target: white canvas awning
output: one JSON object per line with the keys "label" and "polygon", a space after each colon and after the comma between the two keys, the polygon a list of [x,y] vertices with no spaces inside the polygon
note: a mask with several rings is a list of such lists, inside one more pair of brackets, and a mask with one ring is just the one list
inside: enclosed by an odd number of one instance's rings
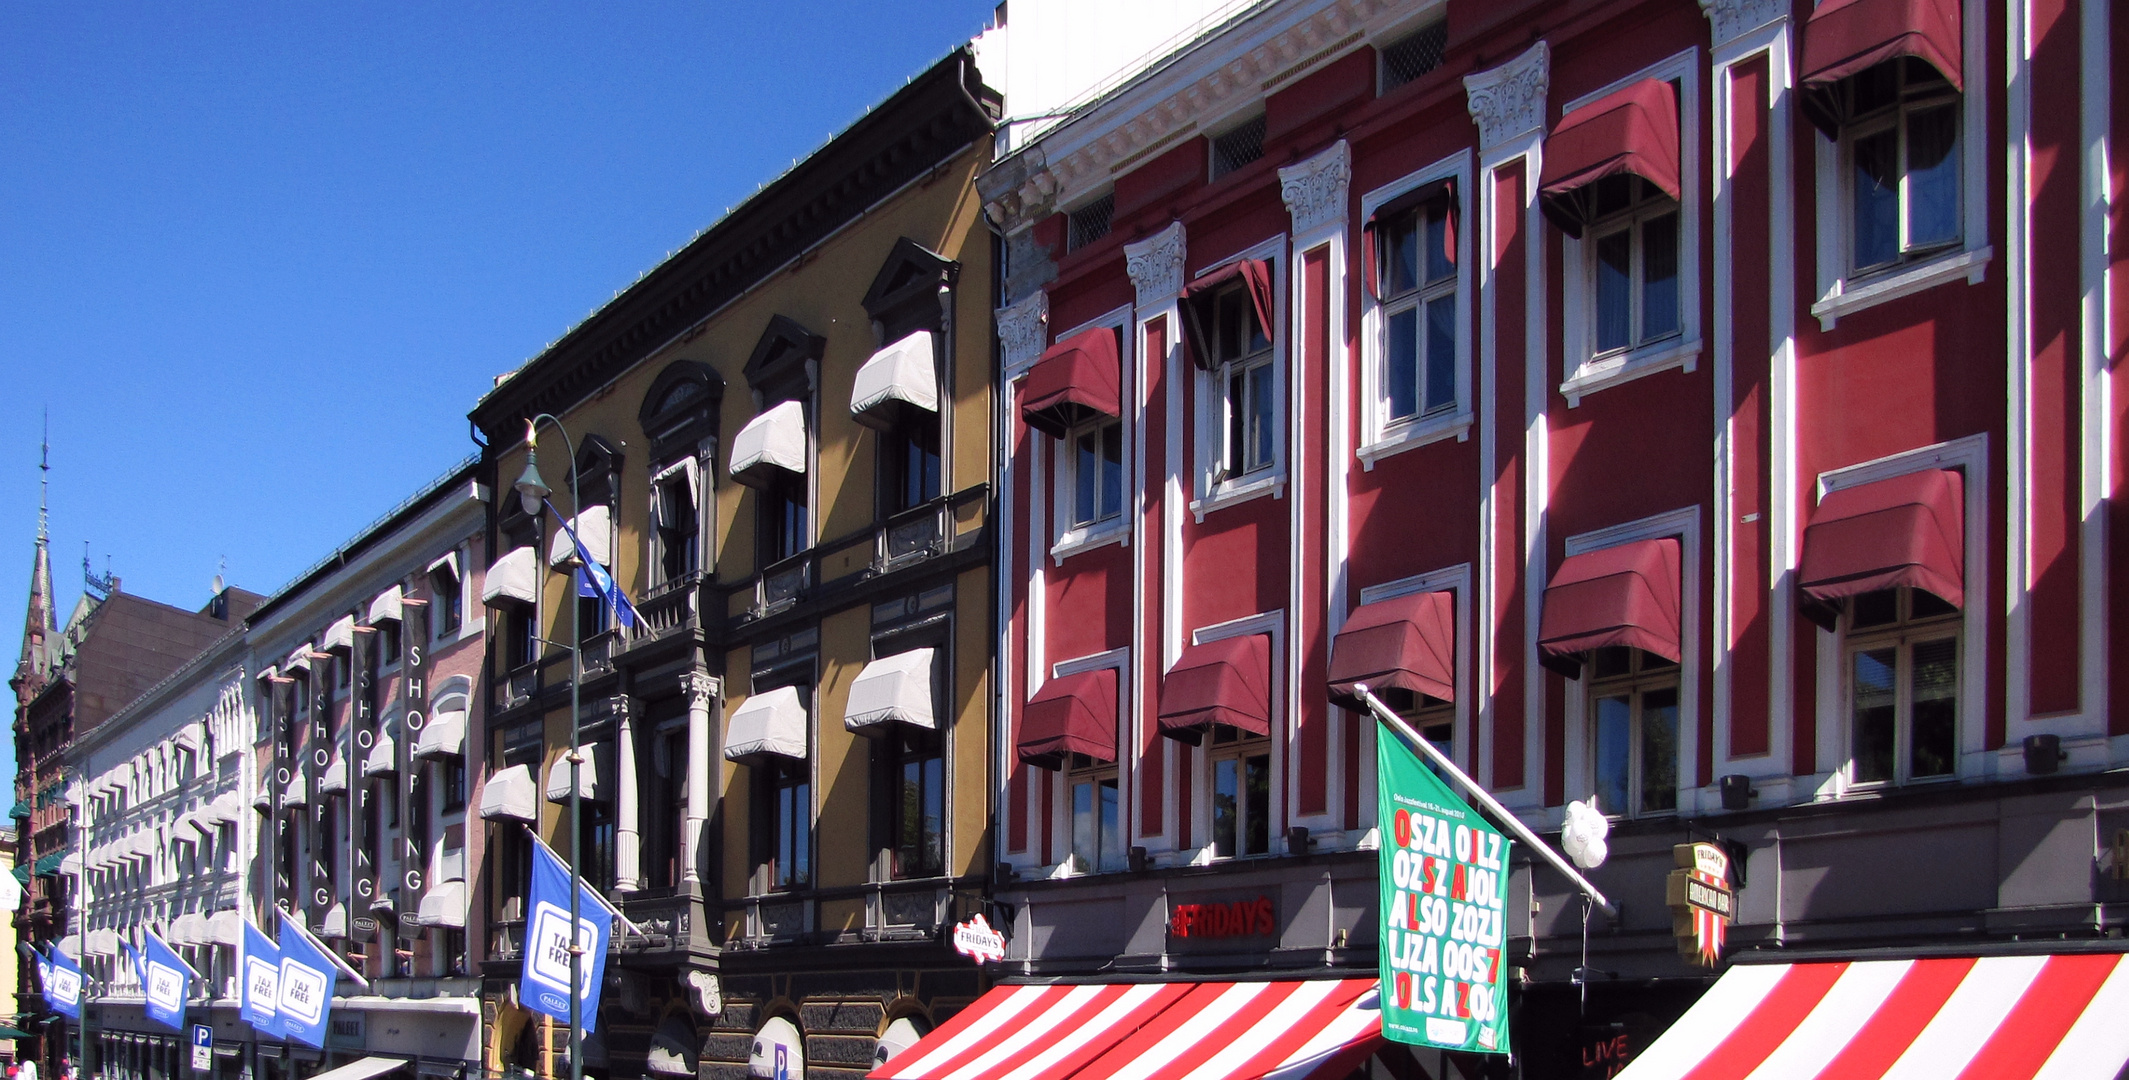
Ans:
{"label": "white canvas awning", "polygon": [[181,944],[196,945],[209,944],[205,916],[198,913],[188,913],[177,918],[172,925],[172,944]]}
{"label": "white canvas awning", "polygon": [[932,333],[927,330],[918,330],[873,353],[855,376],[851,400],[851,414],[861,422],[879,428],[891,427],[903,413],[913,409],[936,413],[938,409],[938,392]]}
{"label": "white canvas awning", "polygon": [[318,791],[322,794],[344,794],[348,791],[349,781],[346,759],[340,749],[336,747],[327,765],[319,777]]}
{"label": "white canvas awning", "polygon": [[[608,800],[611,791],[610,770],[610,754],[602,744],[585,744],[578,748],[582,760],[578,765],[578,792],[581,799],[594,802]],[[559,803],[567,802],[570,792],[571,763],[566,754],[556,758],[549,768],[545,790],[547,801]]]}
{"label": "white canvas awning", "polygon": [[217,796],[209,803],[204,812],[208,819],[217,825],[238,823],[243,800],[237,790],[232,789]]}
{"label": "white canvas awning", "polygon": [[316,932],[321,939],[329,940],[346,938],[348,934],[348,914],[344,903],[334,903],[326,912]]}
{"label": "white canvas awning", "polygon": [[117,954],[118,936],[115,931],[108,929],[88,930],[83,936],[86,950],[90,955],[108,956]]}
{"label": "white canvas awning", "polygon": [[71,851],[62,857],[59,868],[61,875],[79,876],[83,867],[83,860],[81,854],[77,851]]}
{"label": "white canvas awning", "polygon": [[738,482],[758,487],[771,483],[779,470],[794,475],[804,475],[808,458],[808,440],[803,406],[798,401],[785,401],[756,416],[743,427],[734,439],[730,463],[731,476]]}
{"label": "white canvas awning", "polygon": [[418,913],[421,926],[465,929],[467,922],[467,884],[463,881],[446,881],[431,887],[423,896]]}
{"label": "white canvas awning", "polygon": [[217,828],[217,823],[209,817],[208,807],[203,806],[185,814],[181,820],[181,825],[186,826],[203,838],[211,839]]}
{"label": "white canvas awning", "polygon": [[326,652],[351,649],[354,631],[354,619],[352,615],[344,615],[329,626],[321,639],[320,650]]}
{"label": "white canvas awning", "polygon": [[536,824],[538,820],[537,794],[529,765],[516,765],[497,771],[486,781],[479,809],[479,816],[487,820],[510,819]]}
{"label": "white canvas awning", "polygon": [[867,734],[885,734],[891,722],[901,722],[928,729],[935,729],[933,674],[934,649],[925,647],[877,659],[867,664],[852,683],[844,719],[846,730]]}
{"label": "white canvas awning", "polygon": [[372,1080],[407,1066],[410,1061],[401,1058],[380,1056],[363,1057],[354,1062],[314,1074],[309,1080]]}
{"label": "white canvas awning", "polygon": [[396,773],[396,740],[392,735],[384,731],[380,731],[362,762],[362,775],[367,778]]}
{"label": "white canvas awning", "polygon": [[308,778],[300,773],[293,777],[289,786],[282,800],[283,809],[308,805],[309,800]]}
{"label": "white canvas awning", "polygon": [[468,726],[468,711],[462,708],[445,710],[431,714],[416,741],[414,755],[421,759],[448,756],[464,756]]}
{"label": "white canvas awning", "polygon": [[696,1077],[700,1038],[692,1022],[683,1014],[669,1016],[654,1032],[647,1064],[649,1072],[654,1075],[681,1078]]}
{"label": "white canvas awning", "polygon": [[808,754],[809,717],[805,706],[795,687],[782,687],[751,695],[730,716],[724,755],[735,762],[756,763],[766,754],[804,760]]}
{"label": "white canvas awning", "polygon": [[[570,525],[594,560],[602,566],[611,568],[613,563],[611,538],[612,530],[610,509],[603,505],[592,505],[582,509],[578,515],[570,520]],[[568,533],[558,527],[551,538],[549,552],[549,564],[554,567],[567,566],[576,556]]]}
{"label": "white canvas awning", "polygon": [[432,575],[440,570],[447,572],[453,581],[463,581],[463,576],[458,552],[454,550],[448,552],[429,563],[426,569]]}
{"label": "white canvas awning", "polygon": [[534,551],[530,546],[515,549],[505,554],[489,567],[484,580],[482,595],[483,603],[491,606],[504,602],[536,606],[538,601],[537,574],[538,568]]}
{"label": "white canvas awning", "polygon": [[400,622],[403,614],[403,592],[401,586],[394,584],[377,595],[369,604],[365,622],[372,625],[382,622]]}
{"label": "white canvas awning", "polygon": [[235,909],[226,909],[207,916],[204,944],[212,944],[240,946],[242,937],[242,915]]}
{"label": "white canvas awning", "polygon": [[296,647],[280,666],[283,673],[291,675],[297,672],[307,673],[311,667],[310,646],[306,643]]}
{"label": "white canvas awning", "polygon": [[201,726],[196,722],[185,722],[173,733],[171,741],[176,745],[190,752],[197,753],[202,743]]}

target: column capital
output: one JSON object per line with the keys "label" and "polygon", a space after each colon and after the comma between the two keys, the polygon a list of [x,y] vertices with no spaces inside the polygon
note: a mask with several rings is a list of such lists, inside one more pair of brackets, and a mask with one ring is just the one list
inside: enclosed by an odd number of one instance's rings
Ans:
{"label": "column capital", "polygon": [[1186,233],[1182,223],[1177,221],[1147,239],[1124,246],[1128,275],[1136,288],[1136,304],[1141,308],[1164,305],[1182,292],[1186,246]]}
{"label": "column capital", "polygon": [[680,675],[680,686],[683,693],[687,696],[690,707],[707,707],[710,702],[722,694],[722,679],[700,670],[690,670]]}
{"label": "column capital", "polygon": [[1779,0],[1698,0],[1711,25],[1711,42],[1713,47],[1719,49],[1740,37],[1786,17],[1787,5]]}
{"label": "column capital", "polygon": [[1048,299],[1045,290],[1037,289],[1021,299],[995,311],[1001,349],[1001,363],[1008,377],[1034,363],[1047,346]]}
{"label": "column capital", "polygon": [[1282,196],[1292,218],[1292,232],[1297,236],[1325,226],[1340,224],[1345,220],[1351,176],[1350,151],[1348,143],[1342,139],[1325,150],[1304,161],[1278,170]]}
{"label": "column capital", "polygon": [[1520,55],[1494,68],[1465,77],[1467,110],[1480,129],[1480,149],[1487,150],[1545,129],[1549,80],[1549,46],[1541,39]]}

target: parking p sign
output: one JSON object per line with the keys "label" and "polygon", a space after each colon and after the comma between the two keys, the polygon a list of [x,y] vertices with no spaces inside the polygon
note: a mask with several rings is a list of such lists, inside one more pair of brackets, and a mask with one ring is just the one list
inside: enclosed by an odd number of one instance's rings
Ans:
{"label": "parking p sign", "polygon": [[203,1073],[212,1072],[213,1030],[209,1025],[195,1024],[190,1027],[191,1044],[190,1065],[193,1071]]}

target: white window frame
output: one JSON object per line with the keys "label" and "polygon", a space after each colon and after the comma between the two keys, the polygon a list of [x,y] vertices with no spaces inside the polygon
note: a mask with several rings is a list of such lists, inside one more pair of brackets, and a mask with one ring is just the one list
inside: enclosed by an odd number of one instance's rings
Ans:
{"label": "white window frame", "polygon": [[[1593,747],[1598,718],[1594,705],[1603,698],[1625,696],[1629,702],[1628,769],[1624,784],[1628,792],[1628,806],[1600,805],[1600,812],[1614,820],[1678,816],[1679,794],[1689,787],[1690,776],[1678,771],[1679,763],[1674,761],[1674,807],[1652,810],[1632,805],[1640,794],[1646,769],[1646,756],[1642,753],[1646,695],[1668,689],[1681,694],[1678,710],[1682,722],[1684,712],[1682,696],[1683,673],[1679,667],[1633,670],[1627,674],[1605,676],[1601,681],[1594,673],[1594,657],[1586,668],[1585,707],[1580,718],[1585,738]],[[1593,749],[1589,756],[1589,782],[1591,790],[1596,788],[1597,759]],[[1629,665],[1644,665],[1647,661],[1630,656]],[[1633,653],[1648,655],[1634,648]]]}
{"label": "white window frame", "polygon": [[1244,250],[1207,263],[1196,276],[1240,260],[1259,259],[1272,265],[1273,328],[1269,328],[1273,377],[1272,460],[1270,467],[1236,477],[1220,478],[1226,454],[1226,395],[1221,367],[1208,370],[1192,362],[1196,425],[1196,495],[1189,508],[1199,523],[1212,511],[1263,496],[1283,497],[1288,477],[1287,442],[1290,403],[1296,378],[1287,339],[1290,260],[1287,235],[1282,234]]}
{"label": "white window frame", "polygon": [[1270,767],[1274,788],[1270,795],[1269,850],[1262,855],[1216,857],[1211,840],[1212,818],[1212,759],[1215,753],[1209,739],[1194,747],[1177,741],[1171,749],[1184,753],[1184,767],[1192,771],[1192,837],[1203,842],[1184,854],[1184,861],[1192,865],[1284,855],[1283,838],[1287,827],[1286,806],[1292,787],[1291,769],[1297,758],[1287,743],[1298,735],[1290,725],[1285,653],[1286,620],[1284,611],[1265,612],[1199,628],[1191,633],[1192,645],[1258,634],[1268,635],[1269,676],[1268,681]]}
{"label": "white window frame", "polygon": [[1420,187],[1446,179],[1454,179],[1457,221],[1455,285],[1456,309],[1455,407],[1450,413],[1397,419],[1390,418],[1387,385],[1387,305],[1375,296],[1372,283],[1363,282],[1361,398],[1364,413],[1361,444],[1357,452],[1365,470],[1371,471],[1381,458],[1452,437],[1467,441],[1475,420],[1473,405],[1473,318],[1476,281],[1473,255],[1474,213],[1474,163],[1470,150],[1461,150],[1363,195],[1360,220],[1365,224],[1377,208]]}
{"label": "white window frame", "polygon": [[[1029,700],[1050,680],[1091,671],[1115,670],[1118,700],[1117,762],[1112,766],[1117,773],[1120,823],[1126,855],[1136,842],[1133,806],[1142,756],[1136,752],[1136,726],[1129,710],[1132,649],[1127,646],[1049,664],[1049,677],[1027,689]],[[1041,822],[1039,774],[1048,771],[1056,777],[1050,797],[1053,817],[1052,850],[1060,854],[1056,864],[1034,868],[1031,875],[1038,878],[1084,876],[1105,871],[1078,868],[1074,860],[1072,828],[1071,784],[1075,771],[1069,767],[1060,770],[1031,770],[1029,814],[1031,822]],[[1030,828],[1030,850],[1013,863],[1033,868],[1040,857],[1039,830]]]}
{"label": "white window frame", "polygon": [[1037,458],[1046,458],[1051,482],[1053,528],[1050,553],[1054,564],[1061,565],[1069,556],[1110,544],[1128,545],[1138,502],[1139,483],[1135,440],[1136,386],[1133,378],[1136,338],[1133,307],[1126,304],[1055,336],[1055,341],[1063,341],[1091,329],[1104,328],[1114,331],[1119,339],[1119,402],[1122,415],[1114,420],[1122,425],[1124,483],[1118,515],[1079,526],[1072,525],[1075,479],[1072,441],[1081,431],[1113,421],[1097,420],[1073,427],[1062,440],[1031,430],[1040,445]]}
{"label": "white window frame", "polygon": [[[1418,593],[1444,591],[1453,593],[1455,609],[1454,691],[1452,759],[1471,776],[1478,773],[1473,679],[1476,593],[1473,564],[1466,562],[1440,569],[1363,587],[1359,594],[1361,606]],[[1358,832],[1351,839],[1357,844],[1361,836],[1378,825],[1376,800],[1366,794],[1376,789],[1376,740],[1379,726],[1369,717],[1363,715],[1357,745],[1348,749],[1359,757],[1358,786],[1360,790]],[[1333,724],[1334,738],[1340,729]],[[1343,783],[1340,777],[1333,790]]]}
{"label": "white window frame", "polygon": [[1969,285],[1982,284],[1993,253],[1989,242],[1989,151],[1986,101],[1989,11],[1982,0],[1961,0],[1962,74],[1960,181],[1962,240],[1935,257],[1854,274],[1849,271],[1850,231],[1845,173],[1846,147],[1814,128],[1815,165],[1817,298],[1810,308],[1824,332],[1836,328],[1839,318],[1964,277]]}
{"label": "white window frame", "polygon": [[[1954,746],[1951,773],[1919,778],[1912,777],[1911,741],[1914,703],[1913,647],[1949,639],[1954,645],[1954,662],[1962,680],[1970,660],[1963,646],[1961,615],[1940,616],[1916,626],[1903,617],[1888,625],[1852,630],[1850,605],[1843,605],[1840,617],[1841,637],[1842,726],[1846,738],[1841,748],[1843,780],[1848,791],[1880,791],[1957,782],[1959,768],[1958,735],[1969,727],[1962,694],[1953,694]],[[1891,779],[1862,781],[1855,777],[1854,684],[1854,659],[1859,652],[1887,649],[1895,650],[1894,768]],[[1912,594],[1912,587],[1900,591]]]}
{"label": "white window frame", "polygon": [[690,487],[697,520],[697,530],[695,535],[697,572],[701,573],[708,563],[704,542],[708,530],[703,519],[705,495],[701,462],[695,454],[689,453],[654,472],[650,477],[646,494],[649,516],[645,533],[645,567],[653,586],[663,585],[669,580],[663,574],[663,553],[659,536],[659,511],[661,504],[660,489],[676,483],[685,483]]}
{"label": "white window frame", "polygon": [[[1720,804],[1711,791],[1697,786],[1703,655],[1704,554],[1701,522],[1702,506],[1694,505],[1566,538],[1565,555],[1569,557],[1637,541],[1666,538],[1676,539],[1680,546],[1680,647],[1676,817],[1689,817]],[[1565,714],[1568,718],[1563,767],[1566,800],[1586,799],[1592,794],[1595,763],[1589,670],[1580,679],[1565,679]],[[1563,819],[1564,806],[1548,809],[1548,822],[1556,828]]]}
{"label": "white window frame", "polygon": [[1702,235],[1705,216],[1701,134],[1703,104],[1700,51],[1696,45],[1563,105],[1563,115],[1647,78],[1678,85],[1680,178],[1678,280],[1680,321],[1678,334],[1646,344],[1599,354],[1596,349],[1596,238],[1586,232],[1584,238],[1562,236],[1562,307],[1566,376],[1559,389],[1570,408],[1578,407],[1583,396],[1666,370],[1695,371],[1702,351]]}

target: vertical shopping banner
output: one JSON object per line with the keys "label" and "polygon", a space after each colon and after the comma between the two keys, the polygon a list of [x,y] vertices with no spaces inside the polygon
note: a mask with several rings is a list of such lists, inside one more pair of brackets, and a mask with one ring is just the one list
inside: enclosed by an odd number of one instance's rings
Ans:
{"label": "vertical shopping banner", "polygon": [[429,671],[427,610],[424,602],[410,598],[403,601],[402,639],[402,713],[395,760],[400,816],[400,879],[397,904],[398,917],[405,932],[420,933],[420,907],[426,892],[429,845],[428,799],[423,762],[414,754],[430,717],[428,690]]}
{"label": "vertical shopping banner", "polygon": [[364,773],[370,750],[374,747],[377,734],[375,707],[375,677],[376,631],[369,627],[357,627],[352,635],[350,654],[350,749],[345,759],[350,809],[346,831],[349,840],[351,875],[346,887],[351,931],[359,925],[356,920],[369,918],[377,893],[375,861],[371,834],[372,787]]}
{"label": "vertical shopping banner", "polygon": [[301,686],[293,677],[278,677],[269,681],[269,705],[271,712],[272,747],[270,809],[272,846],[269,861],[273,869],[268,905],[274,907],[293,904],[295,868],[291,860],[288,839],[290,828],[283,802],[295,776],[295,755],[293,722]]}
{"label": "vertical shopping banner", "polygon": [[1391,729],[1378,730],[1378,820],[1382,834],[1379,875],[1381,892],[1380,969],[1383,1034],[1392,1041],[1451,1050],[1504,1054],[1510,1051],[1507,1010],[1504,916],[1509,849],[1508,840],[1459,797]]}
{"label": "vertical shopping banner", "polygon": [[332,707],[336,660],[330,652],[312,652],[311,706],[302,753],[303,779],[311,821],[306,906],[309,927],[323,927],[333,902],[333,882],[338,878],[332,859],[331,806],[321,787],[332,757]]}

